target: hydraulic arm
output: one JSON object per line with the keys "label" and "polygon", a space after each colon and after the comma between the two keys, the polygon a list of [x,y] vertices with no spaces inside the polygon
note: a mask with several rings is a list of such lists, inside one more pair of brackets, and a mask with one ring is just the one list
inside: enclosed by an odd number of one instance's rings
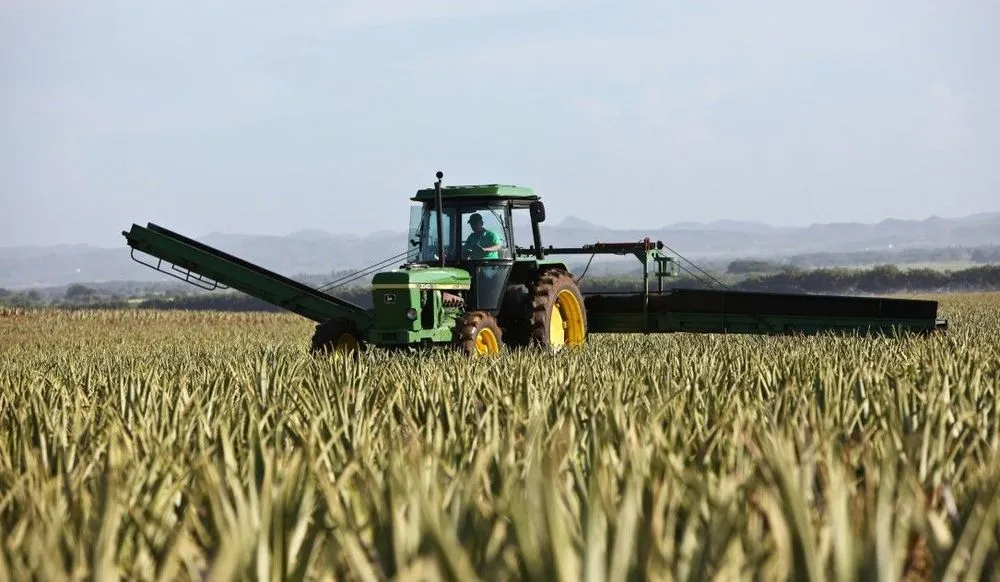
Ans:
{"label": "hydraulic arm", "polygon": [[[122,232],[132,250],[132,258],[141,264],[205,289],[232,288],[320,323],[332,318],[346,319],[362,330],[370,325],[371,314],[364,308],[194,240],[149,222],[145,228],[134,223],[129,231]],[[159,259],[155,265],[136,258],[135,251],[140,251]],[[163,267],[163,261],[170,263],[169,267]]]}

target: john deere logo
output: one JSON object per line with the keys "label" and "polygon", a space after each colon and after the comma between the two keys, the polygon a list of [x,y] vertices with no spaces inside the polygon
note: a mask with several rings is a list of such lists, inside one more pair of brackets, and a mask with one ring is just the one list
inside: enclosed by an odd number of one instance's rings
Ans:
{"label": "john deere logo", "polygon": [[388,293],[384,294],[384,302],[387,304],[394,304],[395,302],[396,297],[394,293]]}

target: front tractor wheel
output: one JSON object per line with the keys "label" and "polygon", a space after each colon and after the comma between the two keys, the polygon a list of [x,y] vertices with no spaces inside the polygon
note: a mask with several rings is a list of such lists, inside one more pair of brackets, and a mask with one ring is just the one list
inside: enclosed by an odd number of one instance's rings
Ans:
{"label": "front tractor wheel", "polygon": [[558,351],[564,347],[576,347],[584,344],[587,333],[587,321],[583,297],[573,277],[565,270],[557,269],[543,273],[535,287],[532,302],[532,335],[531,339],[533,344]]}
{"label": "front tractor wheel", "polygon": [[311,343],[311,353],[317,355],[330,352],[334,352],[354,355],[360,352],[363,347],[364,342],[355,326],[345,321],[331,319],[317,325]]}
{"label": "front tractor wheel", "polygon": [[485,312],[475,311],[462,314],[456,322],[454,330],[454,344],[461,351],[470,356],[482,356],[498,354],[502,351],[502,332],[494,316]]}

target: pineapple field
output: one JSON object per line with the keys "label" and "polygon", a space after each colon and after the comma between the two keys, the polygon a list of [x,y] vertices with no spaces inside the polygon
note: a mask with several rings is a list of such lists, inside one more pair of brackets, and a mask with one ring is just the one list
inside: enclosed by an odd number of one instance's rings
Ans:
{"label": "pineapple field", "polygon": [[0,318],[0,580],[588,580],[1000,580],[1000,293],[937,296],[951,330],[929,336],[594,335],[584,347],[553,354],[523,350],[474,360],[447,350],[414,353],[368,350],[358,358],[308,355],[313,323],[294,314],[127,310],[6,310]]}

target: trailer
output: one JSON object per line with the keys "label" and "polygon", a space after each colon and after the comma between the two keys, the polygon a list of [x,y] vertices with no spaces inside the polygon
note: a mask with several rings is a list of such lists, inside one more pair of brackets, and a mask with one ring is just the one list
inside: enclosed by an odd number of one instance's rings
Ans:
{"label": "trailer", "polygon": [[[931,333],[947,329],[947,321],[938,317],[938,303],[933,300],[736,291],[724,288],[694,289],[664,288],[664,280],[677,276],[681,256],[658,241],[599,243],[574,247],[543,247],[540,227],[545,219],[545,205],[530,187],[489,184],[442,187],[443,174],[439,171],[433,188],[419,189],[412,198],[408,250],[358,273],[372,275],[372,308],[363,307],[329,294],[329,285],[314,288],[152,223],[122,232],[135,261],[207,290],[231,288],[317,322],[310,346],[313,352],[361,350],[368,346],[400,348],[448,346],[472,355],[496,354],[508,347],[532,347],[553,350],[583,345],[591,333],[671,333],[812,334],[824,332],[855,333]],[[641,291],[621,293],[583,293],[561,256],[632,255],[643,265]],[[532,241],[524,247],[514,240],[513,217],[526,211],[531,220]]]}

